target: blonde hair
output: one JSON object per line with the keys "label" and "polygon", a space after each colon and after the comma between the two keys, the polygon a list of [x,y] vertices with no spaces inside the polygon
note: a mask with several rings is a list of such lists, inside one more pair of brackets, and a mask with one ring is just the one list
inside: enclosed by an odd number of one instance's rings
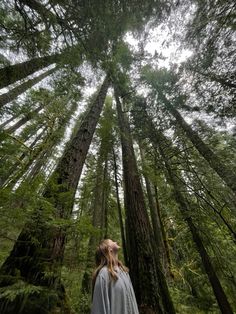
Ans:
{"label": "blonde hair", "polygon": [[95,256],[95,260],[97,268],[95,270],[93,274],[92,283],[92,290],[93,292],[97,276],[102,268],[105,266],[107,266],[109,274],[111,279],[116,281],[118,278],[117,273],[114,267],[117,262],[118,267],[122,269],[123,271],[127,272],[130,270],[125,266],[124,266],[120,260],[115,260],[110,250],[109,249],[109,239],[105,239],[100,242],[100,243],[96,250]]}

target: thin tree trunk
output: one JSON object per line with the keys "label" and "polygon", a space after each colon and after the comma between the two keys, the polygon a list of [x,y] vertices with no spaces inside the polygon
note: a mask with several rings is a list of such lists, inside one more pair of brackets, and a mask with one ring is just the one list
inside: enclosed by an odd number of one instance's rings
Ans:
{"label": "thin tree trunk", "polygon": [[10,118],[6,120],[5,119],[5,123],[4,121],[0,126],[0,129],[3,128],[10,123],[20,115],[21,114],[17,114],[17,115],[14,116],[14,115]]}
{"label": "thin tree trunk", "polygon": [[102,201],[102,222],[103,238],[106,239],[108,238],[108,198],[109,194],[108,183],[108,156],[106,156],[104,168],[103,173],[103,182]]}
{"label": "thin tree trunk", "polygon": [[83,276],[82,285],[81,289],[83,294],[91,294],[91,275],[95,265],[94,253],[98,244],[102,238],[103,233],[102,231],[103,221],[102,196],[104,188],[104,180],[102,179],[104,171],[103,162],[102,158],[101,151],[99,151],[99,156],[97,161],[96,170],[96,181],[93,196],[92,210],[93,208],[92,223],[93,227],[100,231],[99,232],[90,236],[87,252],[86,269]]}
{"label": "thin tree trunk", "polygon": [[[11,302],[5,298],[0,298],[0,307],[1,313],[16,314],[19,303],[24,305],[24,313],[38,313],[38,307],[44,309],[44,313],[48,313],[59,308],[63,312],[63,307],[66,303],[65,296],[65,291],[60,279],[60,274],[61,264],[63,260],[66,234],[66,229],[62,227],[57,227],[44,211],[40,204],[40,208],[36,210],[31,220],[24,228],[20,234],[10,254],[0,269],[1,278],[0,283],[0,287],[7,287],[19,281],[18,274],[21,274],[20,280],[44,288],[43,290],[37,290],[37,294],[30,294],[28,298],[23,301],[21,293]],[[49,181],[43,195],[46,202],[52,203],[54,217],[65,219],[69,219],[71,216],[76,190],[86,156],[101,112],[109,85],[109,78],[107,77],[104,81],[98,94],[75,135],[66,147],[65,152]],[[44,293],[46,288],[47,294]]]}
{"label": "thin tree trunk", "polygon": [[161,269],[161,265],[156,253],[156,246],[152,232],[146,208],[142,189],[136,162],[131,135],[128,122],[122,111],[121,104],[115,87],[118,122],[121,135],[122,153],[124,177],[125,189],[125,199],[127,223],[127,235],[129,258],[129,262],[131,273],[133,283],[141,313],[162,313],[159,297],[160,292],[161,298],[165,313],[175,313],[172,301],[168,289],[165,278]]}
{"label": "thin tree trunk", "polygon": [[121,230],[122,246],[124,258],[125,264],[128,265],[128,260],[126,243],[125,234],[125,230],[123,222],[121,205],[120,201],[119,192],[119,188],[117,170],[117,169],[116,157],[115,152],[113,147],[113,152],[114,170],[115,183],[116,195],[117,205],[119,218],[120,230]]}
{"label": "thin tree trunk", "polygon": [[0,69],[0,88],[6,87],[32,74],[41,69],[59,61],[62,54],[55,54],[53,55],[40,57],[36,58],[20,63],[8,66]]}
{"label": "thin tree trunk", "polygon": [[159,218],[161,229],[164,246],[164,252],[166,260],[166,262],[168,269],[168,273],[171,277],[175,277],[174,276],[171,270],[171,265],[172,265],[170,253],[169,245],[167,236],[165,228],[161,217],[160,208],[158,197],[157,187],[155,186],[154,185],[155,200],[157,211]]}
{"label": "thin tree trunk", "polygon": [[21,84],[15,87],[6,93],[0,95],[0,108],[4,107],[3,106],[17,98],[17,97],[29,89],[33,86],[41,81],[48,76],[55,72],[55,71],[59,68],[55,67],[52,69],[48,70],[36,77],[28,80],[29,81],[24,82]]}
{"label": "thin tree trunk", "polygon": [[[190,211],[186,202],[178,186],[175,174],[173,172],[163,149],[163,145],[165,138],[164,134],[160,132],[156,132],[156,129],[150,119],[148,119],[149,132],[151,133],[150,139],[154,142],[154,145],[157,145],[164,162],[168,175],[169,180],[173,187],[174,193],[175,198],[178,205],[179,205],[179,209],[190,230],[192,237],[202,261],[205,270],[213,290],[215,296],[222,314],[233,314],[233,312],[227,298],[211,262],[210,258],[205,248],[197,229],[194,224],[190,215]],[[153,134],[155,131],[155,140],[153,140]],[[166,142],[169,143],[169,142],[166,138]],[[158,135],[161,133],[161,136]]]}
{"label": "thin tree trunk", "polygon": [[176,121],[181,128],[185,131],[185,133],[190,140],[199,152],[216,172],[222,179],[225,183],[233,192],[236,196],[236,176],[230,168],[221,161],[218,157],[202,140],[199,136],[197,132],[192,129],[190,125],[186,122],[179,112],[172,105],[162,93],[162,98],[166,107],[171,114],[175,117]]}
{"label": "thin tree trunk", "polygon": [[29,121],[33,117],[38,113],[39,113],[40,110],[43,109],[43,108],[45,104],[43,104],[39,105],[36,109],[25,114],[24,117],[23,117],[13,125],[6,129],[6,131],[10,134],[14,132],[19,128]]}
{"label": "thin tree trunk", "polygon": [[170,275],[170,268],[166,254],[163,236],[163,231],[161,225],[161,220],[160,213],[157,211],[161,209],[157,207],[160,204],[155,203],[152,190],[152,187],[148,177],[145,172],[145,161],[143,149],[141,144],[139,141],[139,147],[142,165],[143,173],[144,178],[146,187],[149,206],[150,209],[151,219],[153,229],[155,240],[158,246],[159,250],[159,255],[162,256],[162,265],[164,270],[167,275]]}
{"label": "thin tree trunk", "polygon": [[191,213],[186,202],[179,189],[178,184],[173,173],[169,164],[168,163],[163,151],[159,145],[159,149],[165,163],[169,178],[174,190],[174,194],[176,201],[183,216],[190,230],[192,237],[202,261],[205,270],[213,290],[215,296],[222,314],[233,314],[233,311],[229,303],[226,295],[216,273],[212,264],[209,256],[205,248],[201,238],[197,229],[194,224],[192,219],[190,215]]}
{"label": "thin tree trunk", "polygon": [[[19,175],[17,175],[17,179],[14,175],[15,172],[19,171],[18,167],[27,155],[26,151],[25,153],[24,151],[17,159],[17,160],[14,165],[14,166],[9,169],[7,175],[2,175],[0,182],[0,187],[7,186],[11,181],[11,185],[9,186],[13,187],[14,185],[20,178],[22,174],[22,173]],[[46,126],[38,136],[36,136],[35,140],[30,144],[29,148],[31,151],[35,145],[43,136],[45,134],[46,130],[47,127]],[[35,153],[34,158],[38,157],[37,156]],[[30,162],[30,164],[29,167],[31,164]],[[25,165],[24,168],[25,170]]]}

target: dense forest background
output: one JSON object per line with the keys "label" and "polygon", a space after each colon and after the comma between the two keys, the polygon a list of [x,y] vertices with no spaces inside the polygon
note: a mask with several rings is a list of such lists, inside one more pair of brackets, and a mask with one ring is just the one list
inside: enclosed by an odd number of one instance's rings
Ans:
{"label": "dense forest background", "polygon": [[236,208],[235,47],[235,15],[236,5],[233,0],[184,0],[180,1],[144,0],[117,1],[113,0],[2,0],[0,4],[0,125],[0,214],[0,312],[6,314],[89,313],[91,302],[91,277],[95,266],[94,253],[97,245],[102,238],[110,238],[121,243],[120,257],[129,268],[141,314],[180,313],[233,313],[236,309]]}

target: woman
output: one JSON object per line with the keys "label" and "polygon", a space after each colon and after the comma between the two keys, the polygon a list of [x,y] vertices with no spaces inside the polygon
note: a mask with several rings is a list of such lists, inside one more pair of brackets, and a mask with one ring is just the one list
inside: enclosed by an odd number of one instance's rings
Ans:
{"label": "woman", "polygon": [[118,260],[118,251],[121,247],[116,243],[109,239],[102,240],[96,251],[96,262],[97,268],[94,273],[93,280],[93,298],[91,314],[139,314],[139,313],[135,296],[131,281],[128,273],[128,269]]}

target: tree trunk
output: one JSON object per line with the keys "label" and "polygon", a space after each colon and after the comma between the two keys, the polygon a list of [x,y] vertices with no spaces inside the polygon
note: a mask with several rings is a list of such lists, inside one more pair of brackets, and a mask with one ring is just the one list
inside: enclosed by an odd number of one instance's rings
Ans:
{"label": "tree trunk", "polygon": [[236,176],[228,166],[224,164],[212,150],[202,141],[197,132],[192,129],[190,125],[186,122],[177,109],[175,109],[162,93],[162,98],[167,109],[175,118],[178,124],[185,132],[187,136],[199,152],[216,172],[222,179],[225,183],[233,192],[236,196]]}
{"label": "tree trunk", "polygon": [[13,125],[6,129],[6,133],[7,132],[10,134],[14,132],[19,128],[22,126],[35,116],[44,106],[44,104],[40,104],[36,109],[25,114],[24,113],[24,117],[23,117],[19,120]]}
{"label": "tree trunk", "polygon": [[170,275],[170,270],[165,250],[165,248],[162,230],[161,223],[161,218],[159,214],[157,205],[160,205],[156,203],[155,203],[151,184],[147,175],[145,172],[145,163],[144,152],[141,144],[139,141],[139,147],[142,165],[143,174],[145,182],[147,193],[147,195],[149,206],[151,217],[151,219],[154,235],[155,240],[158,246],[158,253],[160,256],[162,261],[162,265],[164,270],[167,275]]}
{"label": "tree trunk", "polygon": [[108,234],[108,204],[109,188],[108,183],[109,185],[108,170],[108,156],[106,156],[106,158],[103,173],[103,182],[102,201],[102,228],[103,238],[106,239],[109,237]]}
{"label": "tree trunk", "polygon": [[169,246],[168,240],[166,232],[161,216],[160,211],[160,207],[158,197],[157,188],[158,187],[154,186],[155,200],[157,211],[159,218],[161,229],[163,242],[164,244],[164,253],[166,261],[166,266],[168,270],[168,275],[169,275],[173,278],[174,276],[171,270],[171,260]]}
{"label": "tree trunk", "polygon": [[125,264],[128,265],[128,260],[126,243],[125,234],[125,230],[123,222],[121,205],[120,201],[119,192],[119,188],[117,170],[116,156],[115,154],[114,147],[113,149],[113,153],[114,171],[115,182],[116,196],[117,204],[119,219],[121,234],[122,242],[122,246],[124,258]]}
{"label": "tree trunk", "polygon": [[[18,168],[21,163],[27,155],[27,154],[28,153],[24,152],[17,158],[17,160],[14,165],[8,171],[6,175],[2,175],[1,179],[0,180],[0,188],[6,186],[8,186],[8,183],[12,188],[15,184],[20,178],[24,172],[32,163],[33,159],[37,157],[37,151],[36,151],[30,159],[30,164],[28,165],[27,163],[23,165],[23,168],[22,170],[18,169]],[[42,138],[46,131],[47,126],[46,128],[45,126],[44,128],[40,134],[36,136],[35,140],[30,144],[29,148],[30,150],[34,148],[35,144]],[[39,151],[38,151],[39,154],[41,152]],[[20,173],[16,173],[20,171]],[[22,171],[24,169],[23,173]]]}
{"label": "tree trunk", "polygon": [[121,135],[122,153],[125,190],[125,202],[127,222],[127,239],[129,258],[129,263],[131,276],[140,309],[140,313],[163,313],[160,303],[159,296],[159,292],[161,295],[163,308],[166,313],[175,313],[166,282],[160,265],[159,258],[156,253],[156,246],[152,232],[146,208],[142,189],[136,162],[131,135],[128,122],[122,111],[121,105],[116,89],[116,101],[118,117],[118,123]]}
{"label": "tree trunk", "polygon": [[15,87],[6,93],[0,95],[0,108],[4,107],[3,106],[17,98],[18,96],[25,92],[33,86],[38,83],[45,78],[55,72],[55,71],[59,68],[55,67],[52,69],[48,70],[36,77],[28,80],[29,81],[24,82],[21,84]]}
{"label": "tree trunk", "polygon": [[18,115],[14,115],[10,118],[6,120],[0,125],[0,129],[3,128],[17,118],[20,114],[16,114]]}
{"label": "tree trunk", "polygon": [[[157,145],[160,153],[162,157],[167,171],[169,180],[173,187],[174,195],[180,211],[190,230],[192,237],[202,261],[205,270],[213,290],[215,296],[222,314],[233,314],[233,312],[223,289],[215,271],[211,263],[210,258],[205,248],[197,229],[194,224],[190,216],[190,212],[191,213],[178,185],[179,185],[176,178],[175,174],[173,172],[163,149],[164,139],[169,145],[169,141],[165,137],[160,131],[156,132],[156,129],[153,124],[149,118],[148,123],[150,135],[150,139],[153,141],[155,146]],[[155,141],[154,139],[153,132],[155,132]]]}
{"label": "tree trunk", "polygon": [[59,61],[62,54],[55,54],[53,55],[40,57],[36,58],[20,63],[8,66],[0,69],[0,88],[7,87],[7,86],[12,84],[19,80],[23,79],[41,69]]}
{"label": "tree trunk", "polygon": [[47,23],[52,24],[56,22],[57,22],[60,24],[64,23],[63,22],[63,19],[56,15],[45,7],[45,5],[43,5],[40,3],[34,0],[20,0],[20,4],[22,5],[22,4],[27,6],[36,12],[41,16],[42,20],[46,22]]}
{"label": "tree trunk", "polygon": [[177,182],[169,164],[168,163],[163,151],[159,145],[159,149],[164,160],[165,164],[168,174],[169,178],[174,190],[174,194],[176,201],[183,216],[190,230],[192,237],[202,261],[205,270],[213,290],[215,296],[222,314],[233,314],[233,311],[229,303],[226,295],[211,262],[210,258],[205,248],[197,229],[194,224],[192,219],[190,216],[191,212],[190,212],[187,204],[178,187],[178,182]]}
{"label": "tree trunk", "polygon": [[92,210],[93,208],[92,223],[93,227],[97,229],[98,232],[90,237],[88,246],[87,255],[86,268],[85,272],[83,276],[82,285],[81,289],[83,294],[91,294],[91,277],[95,264],[94,253],[96,249],[97,245],[98,245],[102,238],[103,232],[102,233],[103,218],[102,211],[103,213],[102,202],[102,196],[104,188],[104,184],[103,175],[104,170],[102,157],[101,150],[98,154],[99,156],[97,161],[96,170],[96,181],[93,195]]}
{"label": "tree trunk", "polygon": [[[60,279],[60,274],[61,264],[63,260],[65,243],[66,231],[66,227],[59,227],[55,224],[54,219],[49,217],[44,211],[43,206],[39,204],[40,207],[35,212],[31,220],[25,226],[18,238],[10,254],[0,269],[0,286],[6,288],[18,283],[19,279],[26,284],[30,284],[41,289],[37,289],[37,293],[33,291],[23,300],[23,296],[19,293],[17,298],[11,301],[6,297],[0,299],[0,308],[2,314],[6,313],[10,314],[17,313],[20,303],[24,309],[24,313],[47,313],[58,308],[63,312],[63,307],[66,302],[64,288]],[[87,153],[99,118],[109,85],[108,76],[104,81],[98,94],[97,95],[74,137],[68,144],[64,154],[49,181],[43,195],[47,203],[52,205],[53,210],[52,215],[58,219],[70,219],[73,207],[74,197]]]}

